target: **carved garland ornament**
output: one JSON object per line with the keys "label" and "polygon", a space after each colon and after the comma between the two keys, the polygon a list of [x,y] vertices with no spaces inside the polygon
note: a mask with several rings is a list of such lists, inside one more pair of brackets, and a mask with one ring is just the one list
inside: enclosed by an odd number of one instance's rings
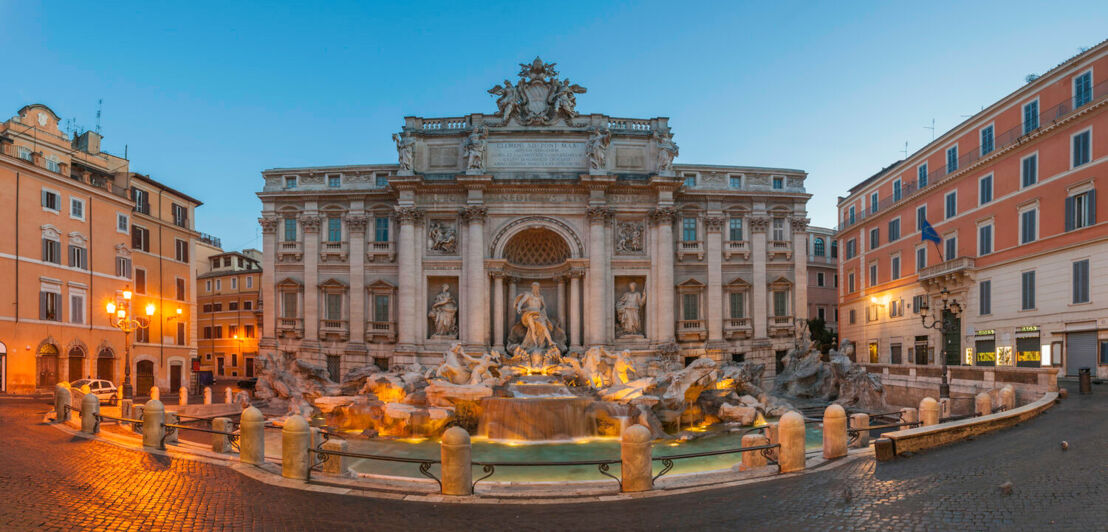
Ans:
{"label": "carved garland ornament", "polygon": [[480,223],[484,221],[487,216],[487,207],[481,206],[467,206],[461,211],[461,215],[466,222],[473,223]]}
{"label": "carved garland ornament", "polygon": [[424,211],[421,209],[413,207],[396,207],[396,218],[401,223],[417,223],[423,219]]}
{"label": "carved garland ornament", "polygon": [[653,210],[650,215],[652,222],[659,224],[672,224],[676,218],[677,214],[677,208],[670,206],[666,207],[659,207]]}
{"label": "carved garland ornament", "polygon": [[721,217],[705,217],[704,221],[707,231],[714,232],[718,232],[722,230],[724,223],[725,219]]}
{"label": "carved garland ornament", "polygon": [[593,206],[586,209],[586,213],[590,222],[597,222],[602,223],[611,218],[614,214],[611,208],[604,206]]}
{"label": "carved garland ornament", "polygon": [[368,223],[368,217],[363,215],[347,215],[345,218],[348,230],[351,232],[357,232],[362,233],[366,230]]}
{"label": "carved garland ornament", "polygon": [[792,217],[790,220],[793,232],[801,232],[805,231],[810,221],[809,219],[802,217]]}
{"label": "carved garland ornament", "polygon": [[768,227],[769,223],[769,219],[765,217],[751,217],[748,219],[748,223],[752,232],[765,233]]}

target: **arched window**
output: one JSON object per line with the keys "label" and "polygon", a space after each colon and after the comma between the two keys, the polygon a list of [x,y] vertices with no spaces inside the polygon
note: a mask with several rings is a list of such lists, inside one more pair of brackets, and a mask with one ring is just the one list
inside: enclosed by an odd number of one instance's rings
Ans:
{"label": "arched window", "polygon": [[825,256],[825,242],[823,238],[816,238],[814,244],[814,248],[813,252],[815,256]]}

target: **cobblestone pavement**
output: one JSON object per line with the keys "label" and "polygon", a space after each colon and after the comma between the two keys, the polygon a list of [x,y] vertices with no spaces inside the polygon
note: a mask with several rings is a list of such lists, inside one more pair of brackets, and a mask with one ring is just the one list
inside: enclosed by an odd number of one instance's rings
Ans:
{"label": "cobblestone pavement", "polygon": [[[257,529],[262,530],[538,530],[542,529],[649,530],[1107,530],[1108,522],[1108,387],[1096,386],[1094,396],[1072,396],[1046,414],[1017,427],[912,457],[879,464],[866,457],[832,469],[778,481],[657,498],[559,505],[455,505],[406,502],[310,492],[266,485],[221,466],[157,456],[70,436],[40,423],[45,402],[0,398],[0,530],[172,529],[223,530]],[[1004,494],[999,485],[1011,481],[1011,494]],[[1062,451],[1060,441],[1069,441],[1069,451]]]}

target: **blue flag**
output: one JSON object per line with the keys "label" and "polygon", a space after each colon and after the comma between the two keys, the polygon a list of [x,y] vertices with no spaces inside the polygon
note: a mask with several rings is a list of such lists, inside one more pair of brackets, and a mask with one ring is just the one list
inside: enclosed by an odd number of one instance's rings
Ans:
{"label": "blue flag", "polygon": [[942,240],[930,223],[924,218],[921,225],[921,241],[931,241],[937,244],[941,244]]}

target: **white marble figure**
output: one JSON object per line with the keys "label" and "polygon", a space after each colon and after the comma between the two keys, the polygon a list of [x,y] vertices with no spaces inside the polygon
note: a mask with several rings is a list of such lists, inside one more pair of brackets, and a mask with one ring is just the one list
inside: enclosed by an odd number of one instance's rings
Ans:
{"label": "white marble figure", "polygon": [[654,135],[658,148],[657,172],[671,171],[673,161],[678,155],[678,147],[672,140],[672,136],[667,128],[664,130],[655,130]]}
{"label": "white marble figure", "polygon": [[641,310],[646,301],[646,296],[645,291],[641,292],[636,291],[637,285],[635,282],[630,282],[627,290],[619,299],[616,306],[616,311],[621,335],[642,335],[642,329]]}
{"label": "white marble figure", "polygon": [[505,80],[503,86],[499,84],[488,90],[489,93],[498,96],[496,103],[498,110],[498,114],[502,119],[502,124],[507,124],[508,120],[525,104],[526,97],[525,93],[521,90],[521,86],[513,86],[510,80]]}
{"label": "white marble figure", "polygon": [[520,321],[528,332],[520,346],[529,353],[536,351],[545,351],[556,345],[551,336],[552,324],[547,314],[545,302],[540,290],[539,282],[532,282],[531,291],[519,294],[514,301],[515,310],[520,316]]}
{"label": "white marble figure", "polygon": [[624,350],[614,355],[615,359],[611,377],[613,384],[617,382],[623,384],[633,381],[637,376],[637,372],[632,361],[628,350]]}
{"label": "white marble figure", "polygon": [[603,170],[606,166],[606,160],[607,150],[611,140],[611,134],[609,130],[605,128],[596,128],[591,133],[586,145],[587,156],[590,169],[597,170]]}
{"label": "white marble figure", "polygon": [[477,126],[469,135],[465,143],[465,148],[466,166],[467,170],[475,170],[479,171],[484,169],[488,129],[483,126]]}
{"label": "white marble figure", "polygon": [[456,320],[458,308],[457,304],[450,292],[450,288],[448,284],[443,284],[440,292],[436,297],[427,316],[433,319],[434,331],[434,335],[439,336],[454,336],[457,332],[457,320]]}
{"label": "white marble figure", "polygon": [[465,353],[460,343],[455,343],[444,355],[444,362],[437,369],[435,373],[436,377],[441,378],[453,384],[461,385],[470,383],[471,371],[466,363],[469,357]]}
{"label": "white marble figure", "polygon": [[576,117],[578,114],[575,109],[576,103],[576,94],[586,92],[586,89],[578,85],[570,83],[568,78],[559,83],[555,80],[551,88],[551,92],[548,98],[549,107],[548,112],[552,119],[559,112],[564,112],[567,119]]}
{"label": "white marble figure", "polygon": [[402,133],[400,134],[393,134],[392,137],[395,143],[398,154],[398,162],[401,170],[411,171],[413,167],[414,155],[414,148],[415,140]]}

